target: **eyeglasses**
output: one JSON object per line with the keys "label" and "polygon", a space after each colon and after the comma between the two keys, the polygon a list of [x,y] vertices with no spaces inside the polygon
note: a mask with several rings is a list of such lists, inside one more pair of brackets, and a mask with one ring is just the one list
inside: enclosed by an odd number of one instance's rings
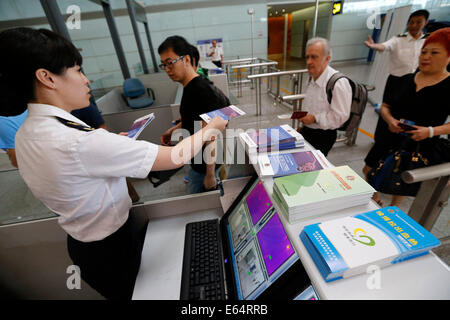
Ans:
{"label": "eyeglasses", "polygon": [[164,63],[160,64],[159,63],[159,68],[163,70],[165,70],[166,67],[172,68],[175,63],[184,58],[184,55],[183,55],[165,64]]}

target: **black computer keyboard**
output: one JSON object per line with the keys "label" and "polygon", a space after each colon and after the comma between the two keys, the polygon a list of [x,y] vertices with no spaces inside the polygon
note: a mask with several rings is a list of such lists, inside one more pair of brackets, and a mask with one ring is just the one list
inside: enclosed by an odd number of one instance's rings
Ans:
{"label": "black computer keyboard", "polygon": [[180,299],[185,300],[220,300],[225,299],[225,295],[221,241],[219,234],[219,220],[216,219],[186,224],[186,230],[182,277]]}

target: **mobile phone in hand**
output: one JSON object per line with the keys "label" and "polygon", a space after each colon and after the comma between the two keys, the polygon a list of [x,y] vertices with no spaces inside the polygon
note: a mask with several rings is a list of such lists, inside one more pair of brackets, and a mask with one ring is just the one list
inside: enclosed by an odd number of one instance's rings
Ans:
{"label": "mobile phone in hand", "polygon": [[398,124],[399,127],[406,131],[411,131],[416,130],[418,129],[414,127],[410,124],[404,122],[408,120],[401,119],[399,123]]}

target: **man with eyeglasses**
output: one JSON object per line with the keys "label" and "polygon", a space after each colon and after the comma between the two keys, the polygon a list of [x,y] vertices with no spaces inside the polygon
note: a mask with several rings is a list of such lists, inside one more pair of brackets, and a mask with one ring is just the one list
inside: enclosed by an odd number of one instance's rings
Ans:
{"label": "man with eyeglasses", "polygon": [[[170,128],[161,136],[161,143],[164,145],[170,145],[172,133],[176,130],[181,128],[187,130],[190,134],[194,134],[194,128],[197,129],[201,126],[194,127],[196,120],[200,124],[202,120],[198,115],[231,105],[229,99],[206,78],[199,76],[194,67],[192,51],[192,47],[183,37],[177,36],[168,37],[159,47],[158,51],[161,61],[160,68],[166,71],[167,75],[174,81],[181,83],[184,88],[180,106],[181,121],[177,125]],[[218,164],[210,162],[206,163],[202,156],[201,163],[195,163],[191,158],[191,168],[189,172],[189,177],[188,188],[190,193],[199,193],[217,188],[217,177],[220,167]]]}

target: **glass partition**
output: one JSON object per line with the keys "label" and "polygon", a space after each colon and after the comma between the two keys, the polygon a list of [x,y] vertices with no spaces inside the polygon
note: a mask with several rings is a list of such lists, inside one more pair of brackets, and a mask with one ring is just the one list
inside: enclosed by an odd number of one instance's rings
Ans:
{"label": "glass partition", "polygon": [[[36,199],[23,180],[17,169],[1,170],[0,173],[0,201],[1,205],[0,214],[0,226],[23,222],[33,221],[47,218],[56,217],[57,215],[44,206],[40,200]],[[4,159],[8,160],[6,154],[2,153],[0,156],[2,167],[6,167]]]}
{"label": "glass partition", "polygon": [[[146,88],[153,89],[156,97],[151,107],[137,110],[130,108],[123,96],[122,86],[124,79],[105,16],[101,6],[94,1],[82,0],[74,2],[69,0],[56,0],[57,4],[68,29],[72,41],[83,57],[83,71],[92,82],[91,90],[108,128],[112,132],[127,131],[133,120],[145,113],[155,112],[156,120],[142,133],[142,139],[159,144],[160,135],[172,125],[172,121],[179,118],[178,107],[171,106],[180,102],[176,100],[182,87],[169,79],[165,72],[144,74],[126,5],[124,0],[111,0],[110,4],[128,66],[131,77],[138,77]],[[146,1],[146,6],[156,5],[146,11],[153,44],[155,49],[168,37],[176,34],[184,37],[194,45],[200,40],[218,38],[222,38],[225,46],[224,58],[234,58],[238,56],[249,56],[251,50],[250,17],[246,11],[250,6],[256,10],[254,25],[254,56],[265,58],[267,54],[267,15],[265,3],[249,5],[235,5],[201,4],[194,2],[187,9],[185,4],[193,1],[174,0],[169,7],[165,1],[154,2]],[[57,216],[36,199],[28,188],[20,175],[18,170],[10,165],[7,155],[0,151],[0,226],[21,222],[37,220]],[[40,1],[1,0],[0,5],[0,30],[21,26],[51,29]],[[185,178],[188,174],[189,164],[172,175],[170,180],[156,187],[147,179],[131,179],[140,197],[141,202],[164,199],[188,194]],[[138,23],[139,31],[148,65],[151,66],[150,52],[144,27]],[[78,11],[80,20],[78,25],[75,17]],[[159,54],[155,58],[159,63]]]}
{"label": "glass partition", "polygon": [[[58,215],[49,210],[42,202],[35,197],[25,183],[17,169],[9,165],[9,160],[6,153],[0,153],[0,201],[1,205],[0,214],[0,226],[3,226],[12,224],[39,220],[48,218],[57,217]],[[183,181],[188,172],[189,166],[185,166],[175,173],[170,182],[166,182],[156,187],[147,179],[130,179],[140,198],[139,202],[145,202],[155,200],[159,200],[188,194],[186,185]],[[156,177],[152,178],[154,182],[165,181],[159,179],[159,174]],[[160,176],[164,179],[164,174]]]}

